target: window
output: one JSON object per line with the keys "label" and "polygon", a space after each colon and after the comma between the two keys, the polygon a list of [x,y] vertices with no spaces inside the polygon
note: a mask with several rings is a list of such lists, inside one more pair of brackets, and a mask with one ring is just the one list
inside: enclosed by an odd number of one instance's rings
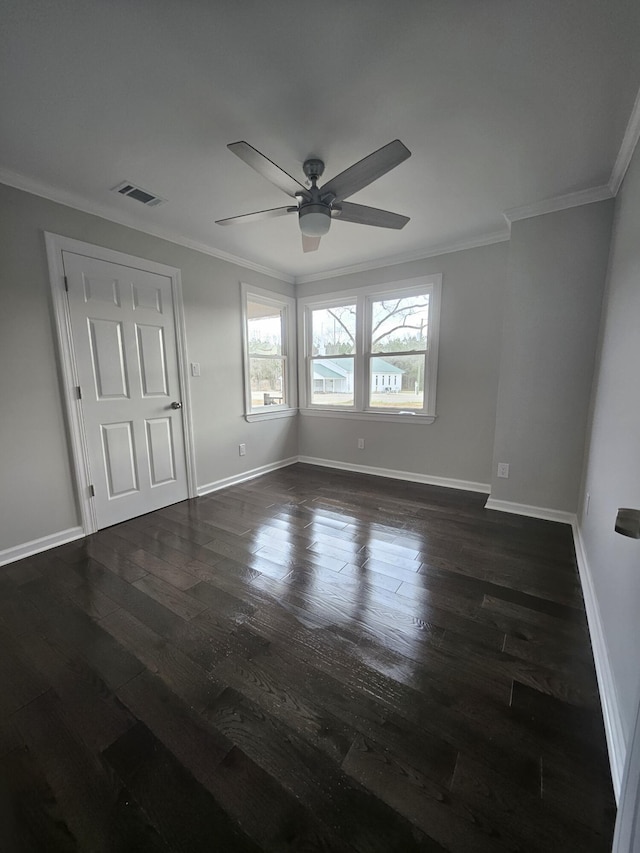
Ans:
{"label": "window", "polygon": [[349,407],[354,406],[354,363],[356,332],[356,303],[344,305],[334,305],[328,308],[311,308],[309,316],[312,388],[311,401],[314,405]]}
{"label": "window", "polygon": [[303,414],[355,416],[367,419],[422,420],[432,423],[435,418],[435,402],[441,275],[367,289],[299,300],[300,333],[304,348],[300,360],[301,386]]}
{"label": "window", "polygon": [[296,413],[295,378],[291,369],[290,353],[295,344],[294,315],[294,300],[278,294],[242,285],[245,388],[245,409],[247,420],[290,416]]}

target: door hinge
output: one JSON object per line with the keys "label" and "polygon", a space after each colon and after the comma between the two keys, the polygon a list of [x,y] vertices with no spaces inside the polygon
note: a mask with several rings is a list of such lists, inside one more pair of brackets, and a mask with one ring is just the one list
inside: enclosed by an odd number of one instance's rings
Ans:
{"label": "door hinge", "polygon": [[90,497],[95,497],[95,490],[94,485],[89,485],[89,489]]}
{"label": "door hinge", "polygon": [[76,386],[76,389],[77,399],[80,400],[82,399],[82,395],[81,388],[80,386]]}
{"label": "door hinge", "polygon": [[68,283],[68,279],[66,275],[64,277],[64,281],[65,291],[68,292],[69,290]]}

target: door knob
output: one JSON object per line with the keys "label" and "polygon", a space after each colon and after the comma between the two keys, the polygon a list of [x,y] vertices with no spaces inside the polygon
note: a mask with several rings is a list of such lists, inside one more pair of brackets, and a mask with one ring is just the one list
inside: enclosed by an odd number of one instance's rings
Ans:
{"label": "door knob", "polygon": [[171,403],[171,408],[175,410],[178,410],[182,408],[182,402],[175,401]]}

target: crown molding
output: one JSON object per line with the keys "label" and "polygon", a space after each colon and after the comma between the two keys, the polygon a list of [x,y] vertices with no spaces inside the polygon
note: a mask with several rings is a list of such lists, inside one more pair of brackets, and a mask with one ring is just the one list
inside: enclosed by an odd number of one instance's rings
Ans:
{"label": "crown molding", "polygon": [[509,225],[515,221],[534,217],[575,207],[614,198],[614,194],[608,185],[604,185],[566,194],[519,207],[510,208],[503,211],[503,215]]}
{"label": "crown molding", "polygon": [[0,167],[0,183],[75,209],[91,215],[95,215],[112,222],[182,246],[239,266],[291,284],[295,283],[294,277],[281,271],[234,255],[185,237],[181,234],[160,228],[151,227],[134,216],[116,210],[106,205],[90,202],[83,197]]}
{"label": "crown molding", "polygon": [[614,164],[609,182],[609,187],[612,194],[617,195],[640,137],[640,90],[639,90],[627,125],[618,155]]}
{"label": "crown molding", "polygon": [[338,277],[342,276],[426,259],[437,256],[507,241],[511,238],[508,230],[500,230],[470,240],[439,244],[425,250],[394,256],[379,258],[359,264],[351,265],[322,272],[300,275],[295,277],[295,284],[300,284]]}
{"label": "crown molding", "polygon": [[295,276],[185,237],[177,232],[151,227],[134,216],[116,210],[109,206],[88,201],[83,197],[0,167],[0,183],[7,185],[139,231],[288,283],[303,284],[427,259],[438,256],[508,241],[510,237],[512,222],[587,204],[614,198],[619,189],[640,136],[640,95],[639,91],[608,186],[599,186],[504,210],[505,229],[491,232],[476,238],[433,245],[425,250],[374,259],[365,262],[313,273]]}

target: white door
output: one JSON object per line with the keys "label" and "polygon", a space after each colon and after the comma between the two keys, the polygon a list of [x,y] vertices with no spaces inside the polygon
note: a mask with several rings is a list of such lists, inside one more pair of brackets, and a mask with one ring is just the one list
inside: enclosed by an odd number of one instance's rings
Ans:
{"label": "white door", "polygon": [[73,348],[80,390],[85,443],[93,489],[97,527],[102,528],[188,498],[188,491],[171,279],[167,276],[93,258],[63,250],[62,257],[67,284]]}
{"label": "white door", "polygon": [[640,696],[638,706],[634,731],[625,762],[625,768],[620,795],[612,853],[640,853]]}

